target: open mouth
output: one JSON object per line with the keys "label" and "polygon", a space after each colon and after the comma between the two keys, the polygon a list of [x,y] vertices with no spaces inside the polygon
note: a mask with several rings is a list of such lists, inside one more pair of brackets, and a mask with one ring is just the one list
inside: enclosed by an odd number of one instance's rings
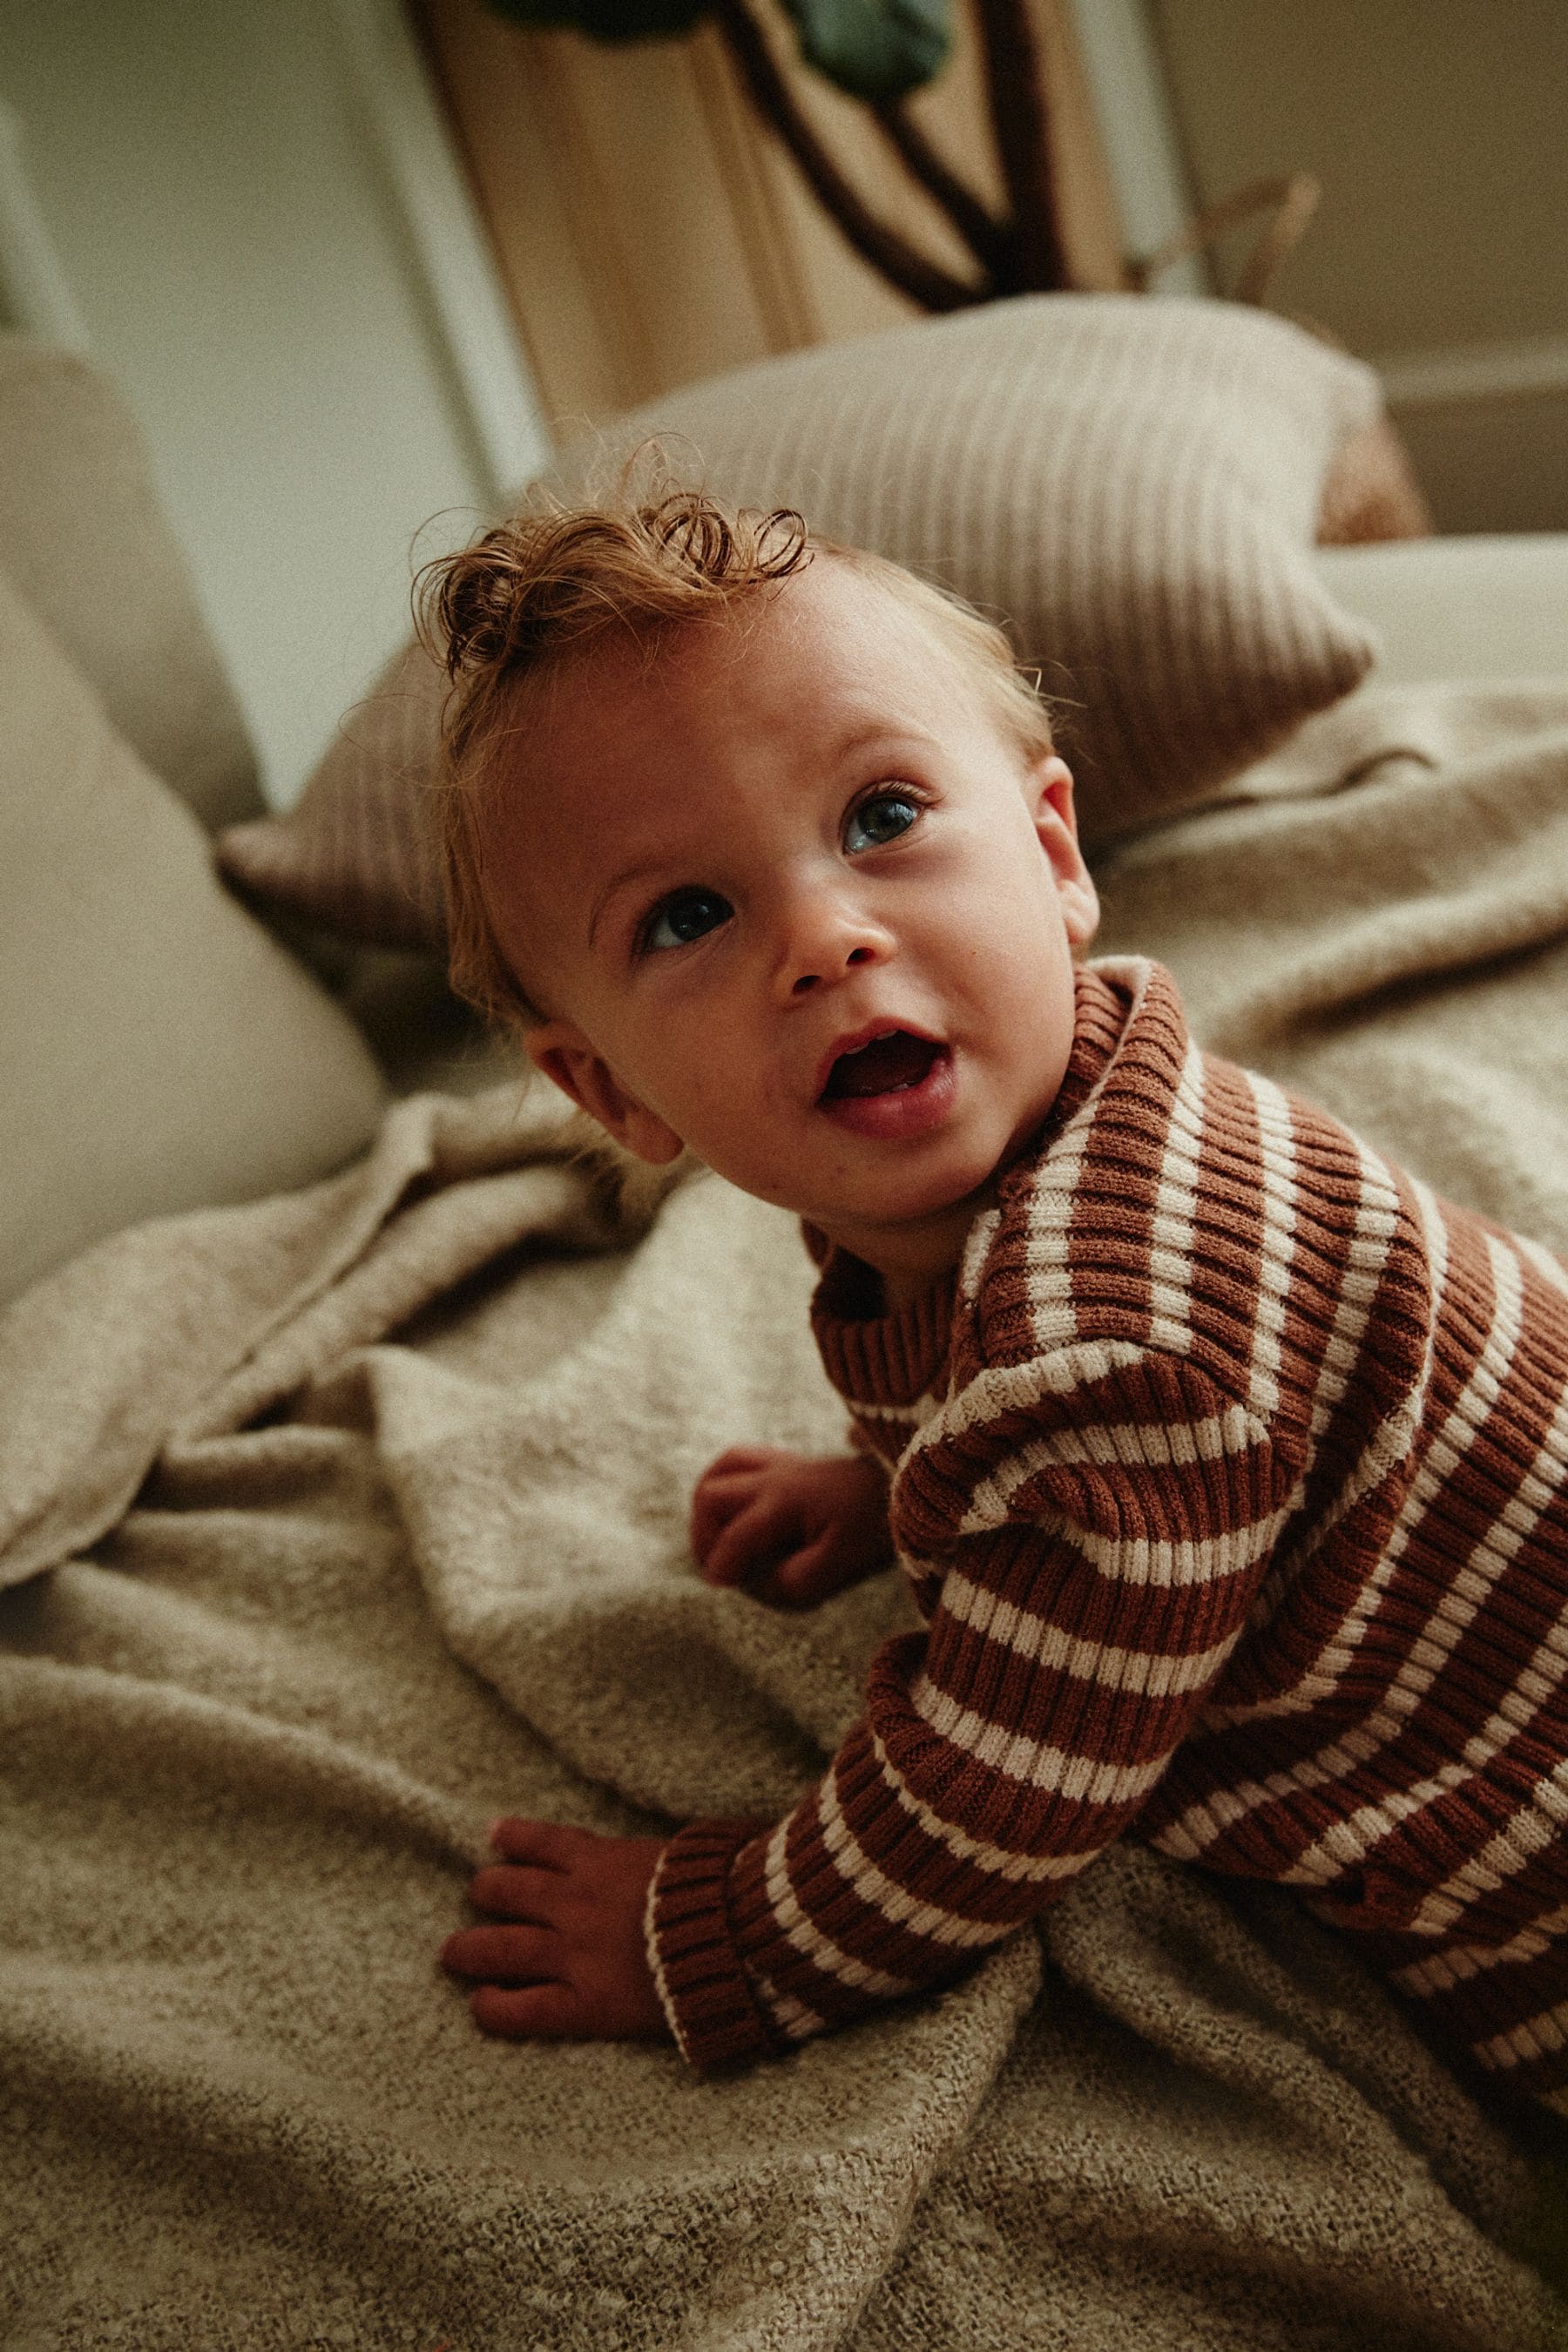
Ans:
{"label": "open mouth", "polygon": [[920,1086],[929,1076],[936,1061],[946,1056],[945,1046],[901,1029],[876,1036],[858,1049],[840,1055],[833,1064],[821,1099],[859,1098],[900,1092]]}

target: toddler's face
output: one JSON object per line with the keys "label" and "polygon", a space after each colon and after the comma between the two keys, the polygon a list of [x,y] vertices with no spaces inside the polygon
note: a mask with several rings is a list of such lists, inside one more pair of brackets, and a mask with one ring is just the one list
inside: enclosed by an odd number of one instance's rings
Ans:
{"label": "toddler's face", "polygon": [[527,772],[486,820],[487,890],[500,943],[546,1022],[527,1042],[537,1065],[643,1158],[671,1159],[684,1144],[741,1188],[800,1213],[906,1285],[951,1263],[991,1173],[1047,1112],[1063,1079],[1074,1026],[1071,946],[1090,937],[1098,910],[1072,828],[1070,778],[1058,759],[1029,760],[1002,731],[959,659],[889,594],[841,562],[821,558],[763,602],[669,634],[651,665],[621,638],[562,657],[521,715]]}

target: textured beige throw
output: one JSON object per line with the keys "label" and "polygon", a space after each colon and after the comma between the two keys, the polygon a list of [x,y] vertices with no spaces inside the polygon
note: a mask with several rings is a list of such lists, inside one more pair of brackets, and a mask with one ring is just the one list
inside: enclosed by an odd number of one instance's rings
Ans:
{"label": "textured beige throw", "polygon": [[[810,1270],[789,1221],[699,1175],[638,1215],[593,1171],[563,1162],[554,1113],[498,1096],[399,1106],[363,1166],[300,1195],[152,1225],[100,1245],[0,1319],[0,2338],[9,2347],[500,2352],[538,2346],[719,2352],[1518,2352],[1549,2342],[1561,2308],[1509,2248],[1531,2195],[1527,2168],[1352,1959],[1279,1894],[1234,1893],[1127,1847],[955,1989],[745,2074],[702,2084],[667,2049],[489,2043],[434,1962],[493,1813],[527,1809],[603,1828],[646,1827],[695,1810],[779,1810],[816,1771],[852,1711],[869,1648],[907,1610],[891,1578],[799,1619],[700,1585],[681,1543],[686,1491],[705,1458],[743,1435],[831,1445],[840,1428],[804,1328]],[[1126,846],[1107,879],[1107,945],[1163,954],[1184,981],[1200,1034],[1323,1097],[1447,1189],[1568,1245],[1568,728],[1529,703],[1419,731],[1409,706],[1364,705],[1304,782],[1345,789],[1209,812]]]}

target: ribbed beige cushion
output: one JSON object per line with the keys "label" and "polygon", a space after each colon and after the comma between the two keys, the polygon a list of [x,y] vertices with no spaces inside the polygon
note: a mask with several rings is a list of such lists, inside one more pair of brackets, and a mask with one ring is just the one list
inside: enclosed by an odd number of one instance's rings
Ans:
{"label": "ribbed beige cushion", "polygon": [[159,504],[141,433],[115,388],[80,359],[15,335],[0,333],[0,565],[101,698],[110,719],[157,776],[184,799],[210,830],[261,810],[256,761],[237,702],[195,598],[181,551]]}
{"label": "ribbed beige cushion", "polygon": [[[614,455],[657,431],[721,494],[742,502],[796,505],[818,531],[902,560],[1007,620],[1021,658],[1042,667],[1047,690],[1059,697],[1062,745],[1078,771],[1080,822],[1093,842],[1204,796],[1359,680],[1373,657],[1370,634],[1333,604],[1309,558],[1335,453],[1380,414],[1372,372],[1279,319],[1230,304],[1114,296],[1047,296],[1012,300],[855,342],[810,350],[679,393],[623,421],[605,442],[564,460],[548,478],[570,495],[613,476]],[[282,907],[388,944],[440,940],[440,898],[416,787],[435,764],[439,681],[422,655],[405,656],[392,693],[358,709],[289,818],[227,834],[220,854],[235,878]]]}
{"label": "ribbed beige cushion", "polygon": [[337,735],[291,812],[232,826],[217,837],[218,863],[237,886],[261,904],[358,940],[386,947],[442,947],[446,936],[442,888],[429,787],[438,764],[440,712],[447,680],[416,641],[411,641],[341,722]]}
{"label": "ribbed beige cushion", "polygon": [[193,814],[153,775],[109,722],[92,690],[9,583],[0,574],[0,1300],[102,1234],[151,1214],[249,1199],[317,1177],[349,1159],[370,1139],[384,1096],[380,1076],[353,1025],[308,973],[227,894],[213,871],[210,845]]}

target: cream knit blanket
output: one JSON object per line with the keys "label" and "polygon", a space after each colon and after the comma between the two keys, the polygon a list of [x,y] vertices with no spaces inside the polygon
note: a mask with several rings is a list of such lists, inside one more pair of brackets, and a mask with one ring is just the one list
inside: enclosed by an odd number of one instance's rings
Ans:
{"label": "cream knit blanket", "polygon": [[[515,1810],[627,1830],[703,1811],[775,1812],[813,1776],[852,1713],[868,1651],[907,1610],[892,1579],[790,1619],[697,1582],[681,1543],[686,1493],[706,1458],[742,1436],[831,1446],[841,1428],[805,1328],[810,1269],[790,1222],[701,1175],[638,1207],[601,1170],[567,1160],[555,1113],[502,1092],[466,1104],[426,1097],[398,1106],[365,1164],[300,1195],[153,1224],[98,1246],[0,1319],[0,2336],[6,2345],[205,2352],[302,2347],[904,2352],[1521,2349],[1550,2341],[1557,2305],[1509,2248],[1531,2193],[1526,2167],[1348,1957],[1278,1894],[1232,1894],[1129,1847],[1099,1863],[1059,1907],[952,1990],[737,2077],[701,2084],[669,2049],[489,2043],[434,1962],[491,1815]],[[1201,1037],[1317,1096],[1446,1190],[1568,1249],[1568,708],[1451,697],[1357,703],[1266,781],[1286,795],[1194,816],[1125,847],[1106,877],[1106,947],[1154,952],[1175,969]]]}

